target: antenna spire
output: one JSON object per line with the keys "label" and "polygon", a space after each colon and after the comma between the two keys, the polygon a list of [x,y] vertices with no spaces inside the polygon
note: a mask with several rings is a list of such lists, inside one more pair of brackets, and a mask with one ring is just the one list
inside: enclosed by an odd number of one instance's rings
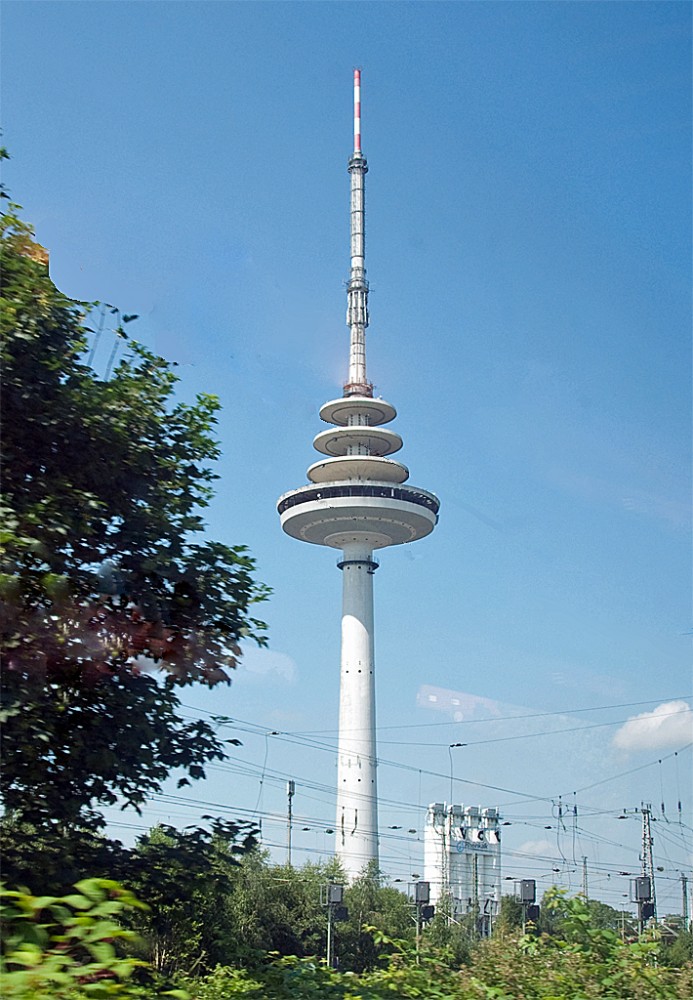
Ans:
{"label": "antenna spire", "polygon": [[368,284],[365,267],[365,175],[368,170],[367,162],[361,151],[361,70],[354,69],[354,150],[348,165],[351,181],[351,262],[350,277],[347,287],[347,324],[350,329],[349,375],[344,387],[344,395],[372,396],[373,388],[366,375],[365,334],[369,322],[368,311]]}
{"label": "antenna spire", "polygon": [[361,77],[361,71],[355,68],[354,73],[354,154],[361,153],[361,99],[360,95]]}

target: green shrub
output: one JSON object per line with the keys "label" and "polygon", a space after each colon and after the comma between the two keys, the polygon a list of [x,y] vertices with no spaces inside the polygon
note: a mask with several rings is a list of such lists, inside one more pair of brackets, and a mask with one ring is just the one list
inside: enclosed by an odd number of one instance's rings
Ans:
{"label": "green shrub", "polygon": [[135,968],[144,964],[136,959],[119,955],[116,948],[117,942],[131,940],[135,935],[120,926],[118,919],[125,910],[146,907],[116,882],[104,879],[85,879],[75,884],[75,892],[62,897],[34,896],[24,890],[12,891],[0,886],[0,920],[3,942],[0,966],[3,1000],[99,1000],[106,997],[132,997],[145,995],[129,982]]}

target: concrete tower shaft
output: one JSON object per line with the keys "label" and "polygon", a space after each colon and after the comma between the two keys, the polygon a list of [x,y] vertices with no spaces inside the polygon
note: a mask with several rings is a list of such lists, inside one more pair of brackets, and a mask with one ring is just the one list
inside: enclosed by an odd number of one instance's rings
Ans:
{"label": "concrete tower shaft", "polygon": [[367,862],[378,859],[377,787],[374,637],[373,574],[378,565],[373,561],[370,541],[366,538],[361,541],[344,542],[343,558],[339,565],[343,572],[342,635],[341,653],[337,813],[336,819],[337,853],[351,878],[356,877]]}

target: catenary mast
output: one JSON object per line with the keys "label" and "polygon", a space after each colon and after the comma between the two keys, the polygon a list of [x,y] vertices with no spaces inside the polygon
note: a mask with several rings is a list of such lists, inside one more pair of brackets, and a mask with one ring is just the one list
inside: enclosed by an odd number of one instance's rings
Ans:
{"label": "catenary mast", "polygon": [[430,534],[437,522],[439,502],[432,493],[405,484],[410,473],[402,463],[386,457],[402,448],[401,436],[381,426],[397,416],[393,405],[373,396],[373,387],[367,378],[365,342],[368,323],[368,285],[365,266],[365,178],[368,168],[361,149],[361,72],[354,70],[354,147],[348,166],[350,177],[351,264],[347,295],[347,322],[350,332],[349,367],[342,397],[323,404],[319,415],[331,427],[317,435],[312,444],[323,457],[306,471],[310,484],[283,495],[277,503],[283,530],[297,539],[342,550],[338,566],[343,572],[342,628],[336,831],[336,852],[350,880],[358,876],[367,862],[378,861],[373,575],[378,566],[372,554],[379,548],[410,542]]}

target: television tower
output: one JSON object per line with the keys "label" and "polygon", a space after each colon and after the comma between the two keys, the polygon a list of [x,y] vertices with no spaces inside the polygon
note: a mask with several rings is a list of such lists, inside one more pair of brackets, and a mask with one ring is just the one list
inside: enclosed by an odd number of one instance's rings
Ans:
{"label": "television tower", "polygon": [[407,485],[408,468],[387,456],[403,447],[400,435],[382,427],[397,416],[394,406],[376,397],[366,372],[365,336],[368,325],[368,285],[365,266],[365,178],[368,168],[361,149],[361,72],[354,70],[354,148],[348,164],[351,192],[351,267],[347,290],[347,324],[350,330],[349,367],[342,397],[326,402],[320,409],[320,418],[331,426],[316,436],[312,445],[323,457],[306,470],[310,484],[284,494],[277,503],[283,530],[294,538],[342,551],[337,565],[343,574],[341,667],[337,787],[336,852],[350,880],[358,876],[366,863],[378,860],[374,654],[373,577],[378,565],[373,556],[375,550],[416,540],[430,534],[437,522],[439,501],[432,493]]}

